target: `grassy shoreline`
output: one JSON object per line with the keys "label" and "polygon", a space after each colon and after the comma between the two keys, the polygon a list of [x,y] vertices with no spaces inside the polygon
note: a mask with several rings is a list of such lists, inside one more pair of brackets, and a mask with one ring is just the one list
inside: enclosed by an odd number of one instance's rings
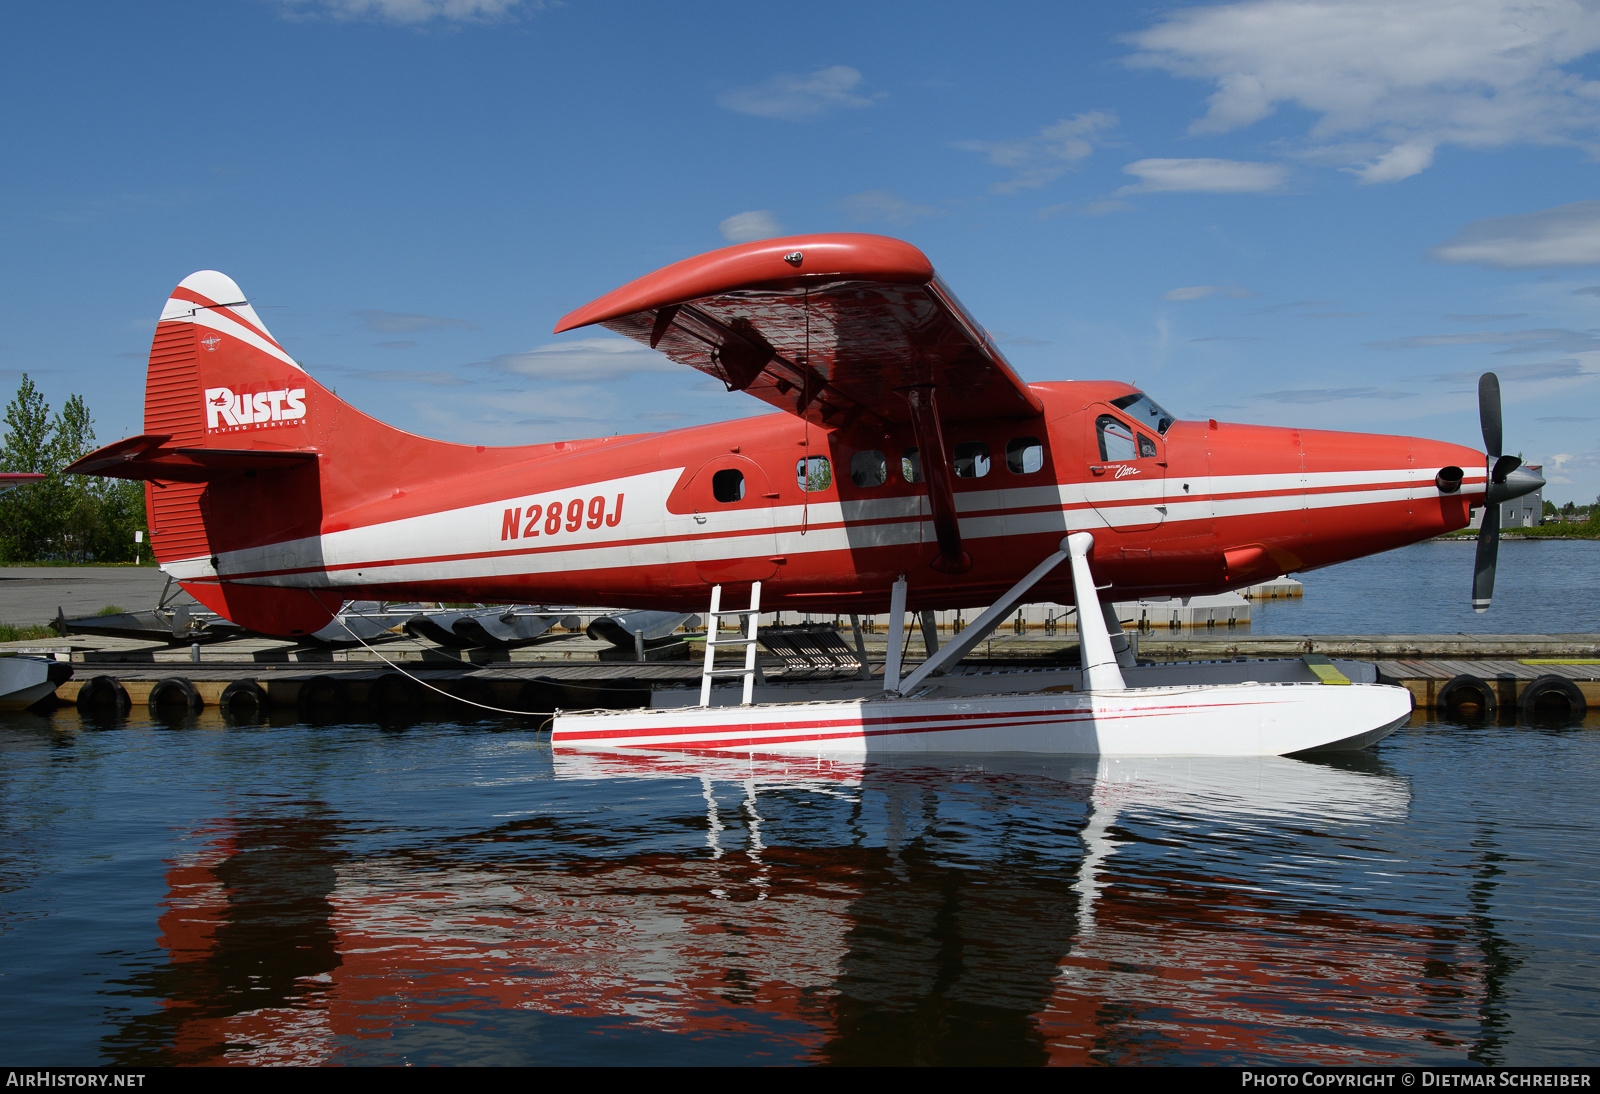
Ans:
{"label": "grassy shoreline", "polygon": [[12,560],[8,561],[0,561],[0,568],[143,568],[156,569],[157,565],[154,561],[128,562],[82,562],[51,560],[45,561],[33,561]]}
{"label": "grassy shoreline", "polygon": [[[1501,530],[1501,540],[1516,539],[1591,540],[1600,539],[1600,525],[1591,523],[1576,525],[1554,524],[1528,528]],[[1479,531],[1473,529],[1462,529],[1436,538],[1444,539],[1476,540]]]}

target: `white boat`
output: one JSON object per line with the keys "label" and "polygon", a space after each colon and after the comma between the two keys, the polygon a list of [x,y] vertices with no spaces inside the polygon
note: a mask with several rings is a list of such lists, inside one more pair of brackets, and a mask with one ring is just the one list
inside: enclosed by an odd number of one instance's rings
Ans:
{"label": "white boat", "polygon": [[58,685],[71,677],[72,672],[70,664],[31,656],[18,655],[0,658],[0,710],[19,710],[27,708],[53,693]]}
{"label": "white boat", "polygon": [[[1314,682],[1238,680],[1251,663],[1226,662],[1210,673],[1201,664],[1133,669],[1131,657],[1117,653],[1099,612],[1079,612],[1084,667],[1070,682],[1022,691],[1043,681],[1027,674],[981,674],[988,693],[972,694],[974,677],[937,675],[985,637],[1035,583],[1061,561],[1071,558],[1076,589],[1094,589],[1086,558],[1094,539],[1087,533],[1076,533],[975,623],[901,682],[894,642],[881,693],[829,700],[754,702],[754,635],[759,586],[753,590],[751,609],[722,613],[713,599],[706,671],[698,705],[619,711],[556,712],[552,741],[557,746],[699,750],[766,754],[1017,753],[1094,756],[1261,756],[1365,748],[1403,725],[1412,710],[1412,695],[1402,687],[1354,682],[1329,665],[1308,666]],[[747,669],[721,672],[743,676],[742,705],[716,704],[710,660],[717,642],[717,615],[747,616]],[[895,616],[904,613],[904,588],[897,583]],[[1128,686],[1123,665],[1136,680],[1156,686]],[[1162,677],[1185,679],[1176,686],[1160,683]]]}

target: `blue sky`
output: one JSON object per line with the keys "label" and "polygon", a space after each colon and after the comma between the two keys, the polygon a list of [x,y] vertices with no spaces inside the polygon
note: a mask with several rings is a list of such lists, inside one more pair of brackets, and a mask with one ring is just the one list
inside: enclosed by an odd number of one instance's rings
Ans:
{"label": "blue sky", "polygon": [[1435,437],[1479,445],[1474,377],[1492,368],[1503,378],[1507,448],[1546,466],[1551,500],[1587,502],[1600,492],[1600,11],[1590,2],[1257,0],[1210,5],[621,3],[614,0],[171,0],[158,6],[89,2],[12,8],[0,68],[0,397],[28,371],[53,402],[83,392],[104,442],[140,431],[147,341],[168,289],[196,268],[232,275],[288,350],[357,406],[410,431],[468,443],[517,443],[668,428],[765,412],[765,407],[599,330],[551,336],[559,316],[624,282],[680,258],[762,235],[854,230],[893,234],[919,245],[1029,380],[1116,378],[1136,382],[1182,416]]}

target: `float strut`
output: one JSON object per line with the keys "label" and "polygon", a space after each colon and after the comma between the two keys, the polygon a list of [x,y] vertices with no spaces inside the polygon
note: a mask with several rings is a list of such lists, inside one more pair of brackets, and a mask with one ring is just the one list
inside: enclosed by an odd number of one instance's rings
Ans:
{"label": "float strut", "polygon": [[[953,637],[910,675],[896,690],[901,694],[909,694],[927,678],[958,662],[963,655],[990,635],[1030,590],[1068,556],[1068,545],[1072,537],[1061,540],[1060,549],[1046,558],[958,635]],[[1080,532],[1092,545],[1092,537]],[[886,690],[891,688],[886,678]]]}
{"label": "float strut", "polygon": [[1077,532],[1062,541],[1071,557],[1082,657],[1084,691],[1126,690],[1125,684],[1106,624],[1105,614],[1088,606],[1099,604],[1098,597],[1088,565],[1087,556],[1094,543],[1092,535],[1086,532]]}
{"label": "float strut", "polygon": [[892,586],[887,653],[884,680],[884,690],[891,693],[898,691],[901,665],[901,658],[904,641],[904,632],[907,592],[907,582],[903,573]]}

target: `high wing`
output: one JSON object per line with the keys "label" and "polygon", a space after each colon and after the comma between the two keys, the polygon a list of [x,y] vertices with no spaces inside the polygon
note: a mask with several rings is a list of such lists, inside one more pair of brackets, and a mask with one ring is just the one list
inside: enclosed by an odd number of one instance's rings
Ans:
{"label": "high wing", "polygon": [[556,333],[596,323],[650,347],[817,425],[851,428],[858,424],[906,424],[914,419],[911,392],[922,391],[942,421],[1034,416],[1043,409],[988,336],[949,291],[920,250],[902,241],[866,233],[787,237],[734,246],[678,262],[625,285],[562,318]]}

